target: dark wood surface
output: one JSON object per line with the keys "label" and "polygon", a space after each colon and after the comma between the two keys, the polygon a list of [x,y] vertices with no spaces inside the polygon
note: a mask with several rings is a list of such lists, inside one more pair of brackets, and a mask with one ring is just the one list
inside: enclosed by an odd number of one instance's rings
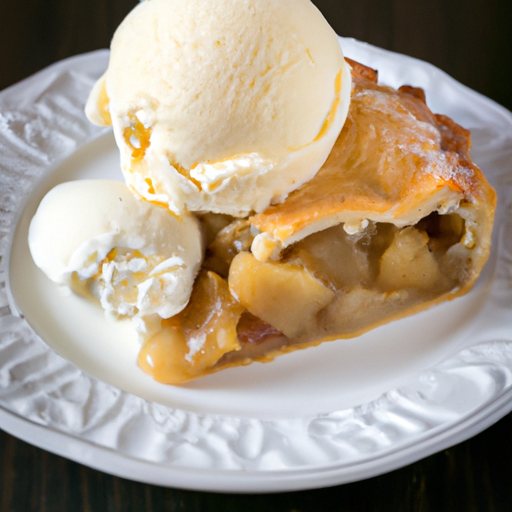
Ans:
{"label": "dark wood surface", "polygon": [[272,494],[247,495],[210,493],[166,488],[129,481],[99,472],[36,448],[0,431],[0,512],[250,512],[512,512],[512,415],[508,415],[492,427],[470,440],[398,470],[366,480],[324,489]]}
{"label": "dark wood surface", "polygon": [[[396,471],[364,481],[326,489],[269,495],[227,495],[168,489],[124,480],[88,468],[36,448],[0,431],[0,512],[101,511],[290,511],[486,511],[512,511],[512,415],[508,415],[486,431],[465,442]],[[317,5],[338,33],[429,61],[443,69],[460,81],[512,110],[512,2],[508,0],[316,0]],[[0,89],[7,87],[51,63],[69,56],[107,46],[115,28],[137,1],[130,0],[0,0]]]}

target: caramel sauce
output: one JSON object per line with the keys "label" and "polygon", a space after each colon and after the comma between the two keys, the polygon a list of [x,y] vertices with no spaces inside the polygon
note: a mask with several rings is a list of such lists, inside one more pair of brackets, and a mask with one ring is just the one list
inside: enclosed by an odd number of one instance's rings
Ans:
{"label": "caramel sauce", "polygon": [[328,130],[334,121],[341,100],[340,96],[342,79],[343,67],[338,73],[335,79],[335,98],[332,105],[331,109],[328,114],[318,134],[313,142],[315,142],[322,138]]}
{"label": "caramel sauce", "polygon": [[101,120],[104,126],[109,126],[112,124],[111,115],[109,110],[109,106],[110,100],[106,88],[106,81],[104,75],[101,80],[99,95],[98,99],[97,110],[101,118]]}
{"label": "caramel sauce", "polygon": [[127,145],[131,148],[132,154],[132,160],[136,162],[142,160],[144,157],[147,149],[150,145],[151,130],[145,128],[142,122],[139,120],[134,112],[130,112],[128,116],[130,123],[123,131],[123,137]]}

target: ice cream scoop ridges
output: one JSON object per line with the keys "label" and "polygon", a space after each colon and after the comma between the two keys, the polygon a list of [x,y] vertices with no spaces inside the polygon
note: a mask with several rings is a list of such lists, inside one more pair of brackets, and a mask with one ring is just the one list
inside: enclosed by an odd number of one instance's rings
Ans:
{"label": "ice cream scoop ridges", "polygon": [[137,6],[120,25],[112,42],[109,68],[92,91],[86,110],[90,119],[99,124],[112,122],[127,183],[147,200],[165,204],[173,211],[210,211],[242,216],[284,199],[288,193],[313,177],[326,159],[345,120],[350,100],[351,81],[349,67],[344,61],[337,37],[320,13],[309,0],[146,0]]}

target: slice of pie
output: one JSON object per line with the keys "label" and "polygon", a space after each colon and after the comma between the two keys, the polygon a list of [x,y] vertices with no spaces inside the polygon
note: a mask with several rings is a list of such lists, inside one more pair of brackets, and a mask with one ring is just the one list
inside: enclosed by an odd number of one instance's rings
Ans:
{"label": "slice of pie", "polygon": [[446,116],[433,114],[426,106],[423,91],[406,85],[397,90],[377,84],[377,72],[351,61],[354,85],[348,119],[326,163],[314,178],[282,202],[244,221],[205,215],[203,222],[212,240],[188,306],[179,315],[164,321],[163,330],[144,345],[138,358],[141,367],[159,381],[176,384],[228,367],[272,360],[274,356],[330,340],[357,336],[381,324],[411,314],[470,291],[488,258],[496,197],[482,173],[469,157],[470,133]]}

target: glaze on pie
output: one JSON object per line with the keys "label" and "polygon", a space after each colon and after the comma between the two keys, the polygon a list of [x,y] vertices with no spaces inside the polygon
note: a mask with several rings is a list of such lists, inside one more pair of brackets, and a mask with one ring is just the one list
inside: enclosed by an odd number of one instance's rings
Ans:
{"label": "glaze on pie", "polygon": [[163,330],[144,345],[138,358],[141,367],[159,381],[176,384],[229,367],[271,360],[278,355],[326,341],[357,336],[384,323],[415,313],[470,291],[488,258],[496,197],[481,171],[470,161],[470,133],[445,116],[432,113],[426,106],[423,91],[406,85],[398,90],[378,84],[376,72],[351,60],[353,79],[352,99],[347,121],[330,155],[316,177],[288,196],[287,200],[245,220],[207,214],[202,220],[210,240],[206,258],[187,308],[176,316],[163,322]]}

